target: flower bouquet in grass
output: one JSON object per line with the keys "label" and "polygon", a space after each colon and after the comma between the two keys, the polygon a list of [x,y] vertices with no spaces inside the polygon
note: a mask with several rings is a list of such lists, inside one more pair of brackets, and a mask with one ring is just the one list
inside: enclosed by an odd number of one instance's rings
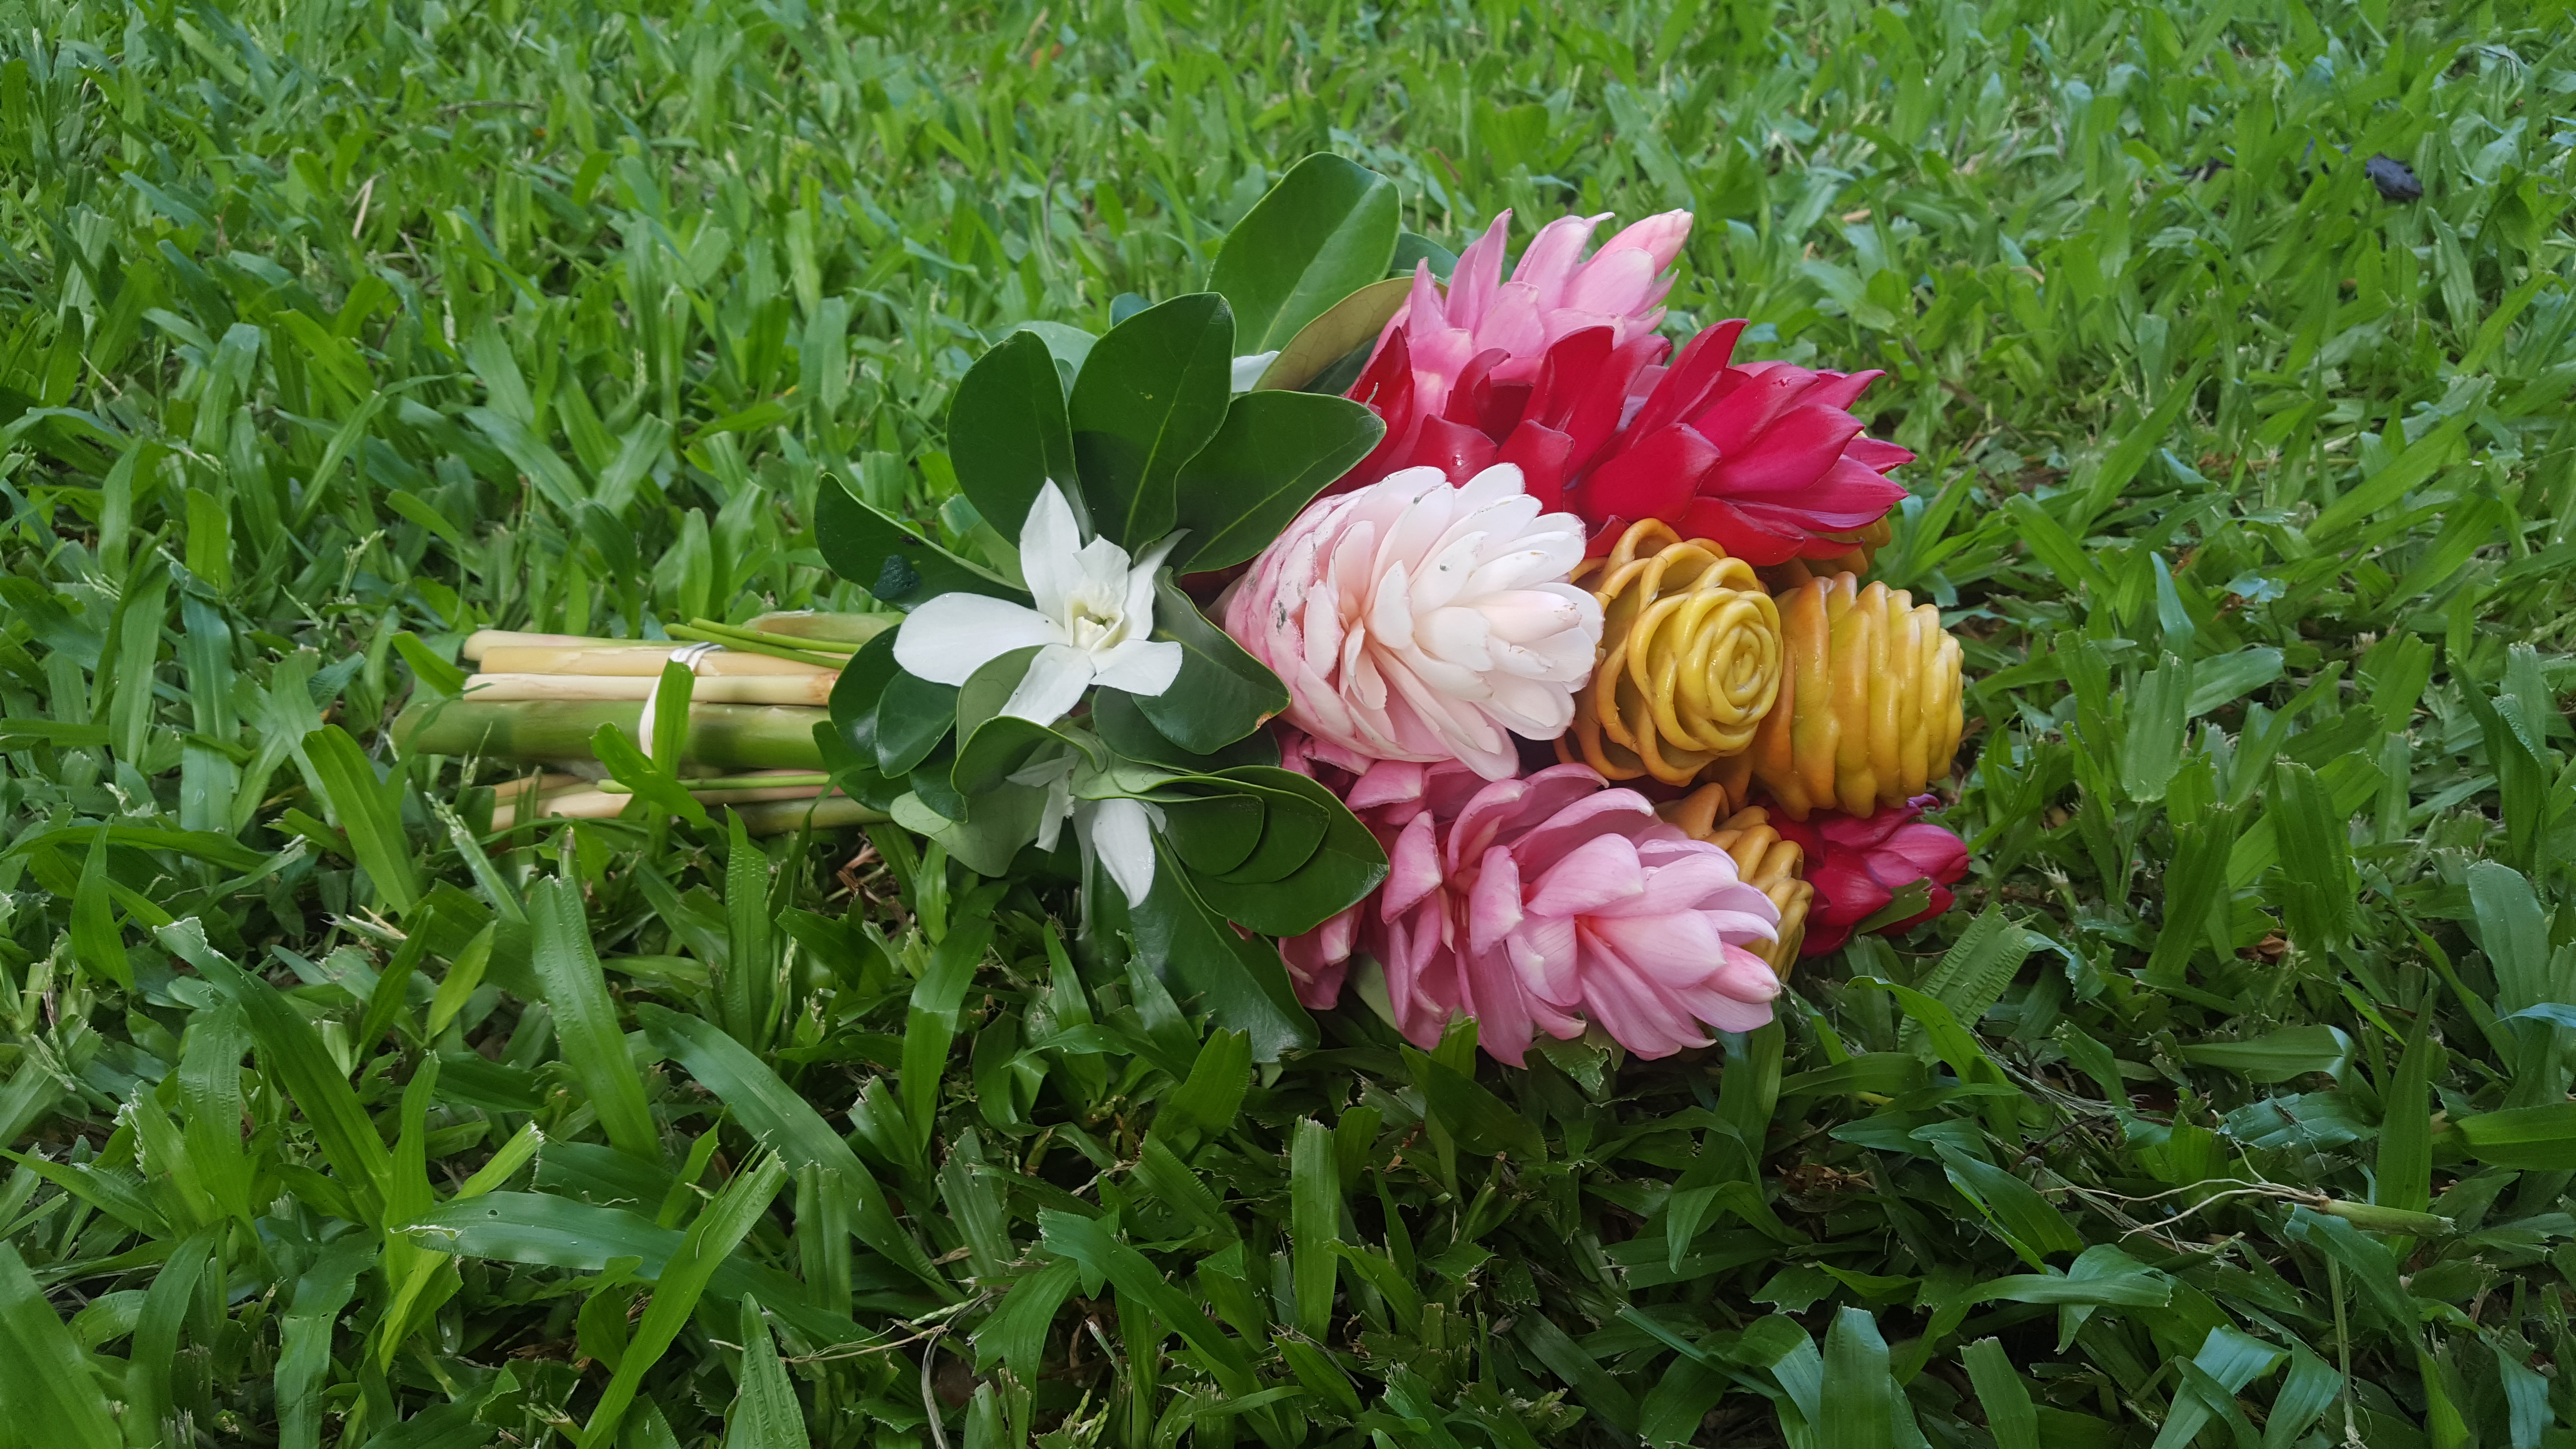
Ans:
{"label": "flower bouquet in grass", "polygon": [[1401,229],[1391,182],[1322,155],[1295,166],[1225,240],[1205,290],[1125,313],[1101,336],[1046,322],[1009,331],[959,381],[947,420],[959,554],[841,488],[824,490],[815,526],[826,561],[891,613],[777,617],[667,631],[687,647],[490,637],[469,648],[484,672],[412,728],[410,747],[578,762],[508,801],[513,812],[764,810],[892,822],[977,872],[1057,891],[1092,943],[1132,955],[1267,1060],[1317,1040],[1310,1015],[1350,991],[1426,1049],[1463,1018],[1501,1061],[1592,1034],[1655,1057],[1763,1024],[1796,957],[1937,914],[1967,862],[1957,837],[1920,819],[1961,737],[1960,652],[1932,607],[1863,579],[1911,454],[1868,436],[1852,408],[1873,378],[1735,358],[1741,322],[1673,343],[1659,331],[1689,215],[1649,217],[1586,253],[1601,217],[1550,221],[1504,275],[1507,214],[1457,257]]}

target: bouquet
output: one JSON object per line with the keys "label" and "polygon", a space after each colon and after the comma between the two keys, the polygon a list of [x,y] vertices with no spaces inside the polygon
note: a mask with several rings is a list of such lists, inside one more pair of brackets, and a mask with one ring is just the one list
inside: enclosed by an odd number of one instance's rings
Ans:
{"label": "bouquet", "polygon": [[1911,453],[1868,435],[1853,408],[1874,378],[1736,358],[1740,321],[1675,342],[1660,331],[1690,215],[1648,217],[1586,253],[1602,217],[1550,221],[1504,276],[1507,213],[1457,256],[1400,228],[1393,185],[1348,161],[1317,155],[1294,167],[1225,240],[1206,290],[1126,312],[1101,336],[1042,322],[1007,332],[960,380],[948,416],[956,553],[847,490],[826,488],[815,524],[824,558],[886,612],[697,622],[652,645],[518,636],[477,641],[485,673],[410,741],[536,760],[588,753],[587,769],[533,779],[506,806],[517,813],[765,811],[766,827],[888,821],[980,873],[1059,893],[1093,948],[1132,953],[1265,1061],[1318,1040],[1310,1013],[1353,994],[1426,1049],[1463,1019],[1500,1061],[1589,1034],[1658,1057],[1765,1023],[1794,961],[1943,911],[1968,861],[1958,837],[1921,819],[1961,740],[1961,652],[1932,607],[1865,578]]}

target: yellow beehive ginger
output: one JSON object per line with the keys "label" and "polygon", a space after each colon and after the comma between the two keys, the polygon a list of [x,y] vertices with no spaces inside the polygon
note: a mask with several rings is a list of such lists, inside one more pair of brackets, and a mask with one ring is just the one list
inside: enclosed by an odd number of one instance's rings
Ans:
{"label": "yellow beehive ginger", "polygon": [[1720,847],[1734,860],[1740,880],[1762,891],[1781,914],[1776,941],[1747,946],[1785,980],[1797,959],[1815,889],[1803,879],[1804,853],[1800,846],[1781,837],[1764,807],[1736,808],[1725,784],[1711,783],[1681,799],[1658,807],[1660,814],[1691,837]]}
{"label": "yellow beehive ginger", "polygon": [[1712,762],[1746,751],[1780,687],[1783,656],[1779,610],[1747,564],[1705,541],[1683,541],[1659,520],[1633,524],[1607,558],[1588,562],[1574,575],[1576,584],[1591,589],[1604,607],[1604,630],[1599,663],[1579,700],[1570,736],[1558,740],[1560,758],[1585,762],[1611,779],[1653,778],[1674,785],[1687,784]]}
{"label": "yellow beehive ginger", "polygon": [[1821,808],[1862,816],[1902,803],[1947,774],[1963,729],[1961,646],[1940,624],[1938,608],[1877,582],[1862,588],[1853,574],[1842,573],[1783,592],[1778,601],[1787,660],[1776,704],[1740,766],[1792,820]]}

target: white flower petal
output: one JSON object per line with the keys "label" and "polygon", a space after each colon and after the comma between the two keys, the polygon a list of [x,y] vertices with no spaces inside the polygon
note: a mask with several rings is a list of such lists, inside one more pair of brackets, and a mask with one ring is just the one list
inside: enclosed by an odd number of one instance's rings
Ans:
{"label": "white flower petal", "polygon": [[1055,645],[1063,642],[1062,630],[1048,617],[1016,603],[979,594],[952,592],[931,599],[909,614],[899,627],[894,649],[896,661],[905,671],[935,684],[962,685],[978,668],[1004,653],[1033,645]]}
{"label": "white flower petal", "polygon": [[1131,639],[1092,658],[1096,684],[1146,697],[1160,696],[1172,686],[1185,660],[1185,650],[1177,642]]}
{"label": "white flower petal", "polygon": [[1121,890],[1131,908],[1140,906],[1152,887],[1156,866],[1153,839],[1153,813],[1146,803],[1125,797],[1099,801],[1089,807],[1089,839],[1100,861]]}
{"label": "white flower petal", "polygon": [[1066,616],[1068,599],[1080,578],[1073,561],[1082,545],[1078,523],[1057,484],[1051,479],[1044,483],[1022,526],[1019,541],[1022,572],[1039,613],[1061,622]]}
{"label": "white flower petal", "polygon": [[1083,651],[1066,644],[1051,644],[1041,649],[999,713],[1048,725],[1061,718],[1077,704],[1094,679],[1091,657]]}
{"label": "white flower petal", "polygon": [[1231,366],[1231,392],[1242,393],[1252,390],[1268,367],[1279,354],[1277,348],[1263,353],[1234,357]]}

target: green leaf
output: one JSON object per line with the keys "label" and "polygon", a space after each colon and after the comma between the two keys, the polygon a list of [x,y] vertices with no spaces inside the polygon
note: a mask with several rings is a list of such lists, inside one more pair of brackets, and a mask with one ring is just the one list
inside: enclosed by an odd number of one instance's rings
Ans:
{"label": "green leaf", "polygon": [[1071,392],[1069,415],[1082,486],[1098,534],[1136,554],[1169,531],[1175,518],[1174,482],[1182,466],[1216,434],[1228,409],[1235,325],[1224,299],[1214,293],[1196,293],[1147,308],[1109,330],[1092,349]]}
{"label": "green leaf", "polygon": [[2266,1418],[2261,1449],[2291,1449],[2344,1390],[2344,1377],[2307,1347],[2294,1341],[2290,1347],[2292,1367]]}
{"label": "green leaf", "polygon": [[775,1155],[763,1155],[741,1173],[701,1212],[663,1271],[621,1362],[603,1391],[579,1440],[583,1449],[608,1449],[627,1410],[648,1375],[677,1340],[716,1271],[766,1211],[789,1174]]}
{"label": "green leaf", "polygon": [[2017,1254],[2034,1268],[2045,1268],[2044,1257],[2053,1253],[2079,1254],[2086,1244],[2058,1211],[2029,1184],[2013,1174],[1946,1144],[1939,1144],[1939,1154],[1950,1182],[1982,1213]]}
{"label": "green leaf", "polygon": [[250,974],[211,949],[197,920],[189,917],[155,933],[163,946],[190,964],[240,1006],[255,1041],[262,1069],[282,1084],[311,1127],[338,1176],[338,1186],[374,1226],[380,1217],[392,1171],[392,1158],[343,1073],[335,1065],[315,1030],[269,982]]}
{"label": "green leaf", "polygon": [[648,1003],[638,1006],[637,1017],[656,1051],[682,1064],[693,1078],[726,1103],[734,1118],[764,1149],[777,1153],[794,1171],[813,1166],[842,1179],[859,1206],[851,1228],[860,1241],[950,1300],[955,1291],[896,1220],[881,1188],[850,1148],[803,1097],[787,1086],[760,1058],[711,1023]]}
{"label": "green leaf", "polygon": [[[2340,829],[2342,822],[2351,818],[2374,796],[2382,783],[2376,765],[2366,757],[2348,754],[2336,757],[2314,773],[2319,784],[2325,788],[2334,815],[2320,830]],[[2263,872],[2282,859],[2281,819],[2278,810],[2269,810],[2240,835],[2229,854],[2228,879],[2230,887],[2240,889],[2254,884]]]}
{"label": "green leaf", "polygon": [[1515,1333],[1538,1361],[1574,1389],[1581,1402],[1623,1433],[1633,1433],[1639,1418],[1635,1398],[1588,1353],[1542,1312],[1516,1314]]}
{"label": "green leaf", "polygon": [[2235,1071],[2258,1083],[2278,1083],[2311,1073],[2339,1073],[2350,1060],[2354,1043],[2340,1028],[2315,1023],[2282,1028],[2255,1040],[2199,1043],[2181,1046],[2177,1053],[2187,1062]]}
{"label": "green leaf", "polygon": [[2455,1123],[2472,1156],[2490,1165],[2529,1171],[2576,1170],[2576,1102],[2555,1102],[2470,1115]]}
{"label": "green leaf", "polygon": [[2096,518],[2116,501],[2154,451],[2165,444],[2181,414],[2197,394],[2198,375],[2192,372],[2179,381],[2166,380],[2164,396],[2145,418],[2129,422],[2118,431],[2119,440],[2104,457],[2093,477],[2087,482],[2080,504],[2083,520]]}
{"label": "green leaf", "polygon": [[2355,524],[2378,515],[2398,502],[2405,494],[2428,481],[2453,458],[2455,449],[2478,413],[2468,409],[2450,417],[2430,433],[2406,445],[2403,452],[2360,485],[2338,496],[2307,525],[2304,536],[2311,545],[2324,545]]}
{"label": "green leaf", "polygon": [[2318,953],[2345,948],[2350,940],[2355,889],[2352,881],[2347,825],[2349,813],[2336,809],[2336,802],[2315,771],[2286,759],[2275,765],[2273,798],[2265,818],[2274,822],[2283,877],[2288,888],[2280,900],[2290,940],[2307,950]]}
{"label": "green leaf", "polygon": [[916,1154],[927,1147],[934,1133],[936,1111],[962,1005],[994,936],[991,916],[976,914],[956,922],[932,951],[924,973],[916,980],[908,1005],[902,1059],[901,1096],[905,1114],[912,1125]]}
{"label": "green leaf", "polygon": [[[1385,879],[1389,869],[1386,854],[1374,835],[1318,781],[1286,771],[1262,766],[1225,771],[1225,780],[1278,792],[1266,794],[1266,822],[1261,842],[1244,864],[1220,875],[1194,873],[1193,885],[1210,906],[1252,930],[1291,937],[1312,929],[1363,899]],[[1313,816],[1320,816],[1323,831],[1298,864],[1270,881],[1255,879],[1276,869],[1272,842],[1285,832],[1294,834],[1281,848],[1292,857],[1310,836]],[[1312,815],[1284,807],[1283,794],[1299,796]]]}
{"label": "green leaf", "polygon": [[109,827],[98,826],[85,857],[72,902],[68,935],[74,961],[93,978],[131,989],[133,976],[114,913],[108,869]]}
{"label": "green leaf", "polygon": [[1245,1031],[1217,1030],[1201,1046],[1185,1080],[1162,1099],[1150,1133],[1157,1139],[1187,1141],[1218,1136],[1234,1127],[1252,1078],[1250,1037]]}
{"label": "green leaf", "polygon": [[359,744],[337,726],[327,726],[306,736],[303,745],[331,809],[334,823],[346,834],[359,863],[396,915],[406,914],[423,893],[401,821],[403,777],[399,770],[381,781]]}
{"label": "green leaf", "polygon": [[2186,704],[2192,689],[2192,665],[2168,653],[2159,667],[2145,672],[2129,692],[2125,743],[2122,758],[2122,787],[2131,800],[2158,801],[2180,765],[2185,742]]}
{"label": "green leaf", "polygon": [[1144,968],[1169,981],[1176,993],[1196,1010],[1210,1014],[1220,1028],[1247,1032],[1255,1062],[1277,1061],[1284,1052],[1309,1048],[1317,1041],[1313,1021],[1299,1001],[1274,946],[1265,940],[1244,938],[1196,896],[1168,840],[1157,838],[1158,871],[1144,902],[1130,909],[1104,872],[1096,874],[1093,907],[1114,922],[1124,919]]}
{"label": "green leaf", "polygon": [[2010,1275],[1983,1280],[1971,1293],[1975,1301],[2086,1306],[2162,1307],[2173,1298],[2174,1281],[2134,1260],[2114,1246],[2098,1244],[2085,1250],[2065,1273]]}
{"label": "green leaf", "polygon": [[442,695],[453,696],[461,694],[468,676],[466,672],[436,654],[410,630],[396,632],[393,638],[393,648],[410,667],[423,687]]}
{"label": "green leaf", "polygon": [[1003,1363],[1025,1381],[1035,1381],[1041,1365],[1048,1326],[1080,1281],[1081,1266],[1072,1259],[1060,1259],[1015,1280],[999,1307],[970,1334],[979,1373],[988,1371],[996,1363]]}
{"label": "green leaf", "polygon": [[[713,829],[713,821],[705,808],[675,776],[658,767],[618,724],[602,722],[592,734],[591,751],[610,776],[659,815],[675,815],[703,829]],[[656,718],[657,734],[666,720]],[[686,710],[681,710],[681,726],[685,728]]]}
{"label": "green leaf", "polygon": [[1006,541],[1017,543],[1030,507],[1046,481],[1055,480],[1086,530],[1090,526],[1078,475],[1064,385],[1047,342],[1033,331],[1012,332],[984,354],[958,383],[948,417],[947,448],[961,488],[980,514]]}
{"label": "green leaf", "polygon": [[891,778],[906,775],[922,765],[955,728],[959,690],[954,686],[936,684],[905,672],[897,672],[885,685],[874,711],[874,740],[878,770]]}
{"label": "green leaf", "polygon": [[1206,1358],[1222,1379],[1241,1383],[1248,1392],[1252,1378],[1252,1363],[1240,1343],[1228,1336],[1184,1294],[1173,1287],[1138,1250],[1114,1237],[1105,1221],[1044,1208],[1037,1216],[1043,1250],[1057,1257],[1070,1260],[1114,1285],[1122,1296],[1132,1298],[1158,1318],[1165,1329],[1177,1332]]}
{"label": "green leaf", "polygon": [[977,669],[956,694],[956,732],[960,743],[950,777],[955,789],[969,800],[1000,787],[1049,742],[1071,746],[1074,741],[1037,722],[1000,713],[1039,651],[1035,645],[1001,654]]}
{"label": "green leaf", "polygon": [[1347,399],[1303,392],[1253,392],[1234,398],[1216,435],[1180,471],[1176,485],[1177,526],[1189,532],[1170,561],[1179,572],[1214,571],[1248,561],[1279,536],[1315,496],[1365,458],[1383,435],[1386,427],[1369,408]]}
{"label": "green leaf", "polygon": [[1229,233],[1210,272],[1209,287],[1224,296],[1235,314],[1238,352],[1250,354],[1282,348],[1316,317],[1354,291],[1386,275],[1399,232],[1399,196],[1389,179],[1339,156],[1317,152],[1292,167]]}
{"label": "green leaf", "polygon": [[2386,1328],[2411,1334],[2420,1320],[2414,1301],[2406,1292],[2397,1261],[2387,1246],[2368,1237],[2342,1217],[2319,1213],[2304,1205],[2294,1208],[2289,1226],[2292,1239],[2302,1238],[2341,1265],[2362,1290],[2359,1301]]}
{"label": "green leaf", "polygon": [[1205,617],[1167,573],[1158,581],[1155,638],[1181,643],[1186,656],[1174,683],[1160,695],[1135,698],[1137,707],[1163,736],[1195,754],[1211,754],[1249,735],[1264,722],[1289,707],[1288,691],[1275,675]]}
{"label": "green leaf", "polygon": [[879,602],[908,612],[929,599],[948,592],[972,592],[1026,604],[1030,596],[1003,579],[952,554],[841,488],[826,486],[817,493],[816,537],[825,561],[844,579],[866,590]]}
{"label": "green leaf", "polygon": [[2239,811],[2222,803],[2204,806],[2191,821],[2177,825],[2175,850],[2163,876],[2161,898],[2162,920],[2144,973],[2154,983],[2181,982],[2196,945],[2208,939],[2228,895],[2227,871],[2238,833]]}
{"label": "green leaf", "polygon": [[1961,1354],[1997,1449],[2040,1449],[2037,1413],[2027,1387],[2000,1340],[1985,1337],[1969,1345]]}
{"label": "green leaf", "polygon": [[743,1346],[738,1391],[728,1421],[724,1449],[808,1449],[810,1442],[802,1409],[757,1298],[742,1298],[740,1340]]}
{"label": "green leaf", "polygon": [[557,1036],[564,1060],[595,1110],[612,1143],[626,1153],[649,1162],[662,1160],[661,1139],[617,1018],[617,1010],[592,944],[580,891],[571,881],[551,879],[538,882],[529,892],[528,905],[534,932],[532,963],[554,1016]]}
{"label": "green leaf", "polygon": [[108,1401],[81,1348],[33,1278],[15,1246],[0,1239],[0,1345],[7,1353],[10,1370],[0,1376],[0,1405],[9,1413],[13,1431],[23,1442],[51,1449],[120,1449],[123,1443]]}
{"label": "green leaf", "polygon": [[1306,792],[1277,783],[1281,780],[1303,778],[1283,769],[1247,770],[1239,779],[1230,775],[1223,782],[1259,803],[1263,812],[1262,832],[1253,849],[1241,863],[1223,873],[1222,882],[1238,888],[1235,895],[1258,894],[1289,878],[1314,859],[1333,827],[1331,808]]}
{"label": "green leaf", "polygon": [[1276,737],[1259,729],[1207,755],[1191,751],[1163,734],[1143,712],[1137,697],[1114,689],[1096,689],[1092,695],[1092,724],[1114,753],[1128,760],[1155,765],[1183,774],[1210,773],[1244,765],[1276,765],[1280,762]]}
{"label": "green leaf", "polygon": [[1281,350],[1256,384],[1256,391],[1287,390],[1338,394],[1355,381],[1368,352],[1409,296],[1412,283],[1409,268],[1405,275],[1386,278],[1352,292],[1303,327]]}
{"label": "green leaf", "polygon": [[[1991,907],[1976,918],[1919,984],[1918,989],[1943,1005],[1958,1023],[1980,1022],[2001,997],[2034,947],[2029,935],[2004,917],[2000,909]],[[1921,1048],[1925,1034],[1920,1023],[1909,1018],[1900,1035],[1900,1045],[1911,1051]]]}
{"label": "green leaf", "polygon": [[1190,862],[1202,896],[1207,895],[1208,875],[1226,872],[1243,863],[1260,840],[1267,811],[1260,796],[1236,792],[1192,801],[1167,801],[1160,804],[1165,817],[1165,829],[1181,858]]}
{"label": "green leaf", "polygon": [[180,1349],[183,1321],[217,1244],[217,1229],[202,1229],[174,1247],[167,1264],[154,1277],[135,1330],[133,1361],[128,1380],[131,1396],[126,1410],[138,1423],[162,1425],[172,1414],[172,1370]]}
{"label": "green leaf", "polygon": [[378,1242],[372,1235],[352,1234],[333,1240],[295,1282],[291,1303],[282,1315],[274,1382],[279,1418],[279,1449],[320,1449],[324,1408],[322,1396],[332,1365],[331,1349],[334,1325],[354,1294],[358,1276],[376,1263]]}
{"label": "green leaf", "polygon": [[2283,651],[2270,647],[2248,647],[2197,662],[2193,670],[2186,712],[2193,719],[2229,704],[2283,676]]}
{"label": "green leaf", "polygon": [[2520,872],[2494,861],[2477,861],[2468,867],[2465,878],[2480,945],[2487,957],[2497,985],[2495,1008],[2506,1016],[2545,1002],[2567,1002],[2562,984],[2552,980],[2548,921],[2529,881]]}
{"label": "green leaf", "polygon": [[1290,1203],[1289,1233],[1292,1245],[1297,1328],[1311,1339],[1323,1340],[1331,1323],[1337,1260],[1331,1248],[1339,1239],[1342,1197],[1331,1131],[1313,1118],[1300,1118],[1294,1128],[1290,1156]]}
{"label": "green leaf", "polygon": [[1478,1155],[1509,1154],[1532,1168],[1547,1159],[1546,1141],[1536,1125],[1466,1074],[1409,1046],[1402,1048],[1402,1059],[1424,1097],[1430,1116],[1446,1127],[1465,1150]]}
{"label": "green leaf", "polygon": [[1825,1339],[1822,1402],[1831,1406],[1818,1427],[1821,1449],[1896,1449],[1900,1393],[1890,1375],[1888,1348],[1872,1315],[1859,1307],[1841,1307]]}

